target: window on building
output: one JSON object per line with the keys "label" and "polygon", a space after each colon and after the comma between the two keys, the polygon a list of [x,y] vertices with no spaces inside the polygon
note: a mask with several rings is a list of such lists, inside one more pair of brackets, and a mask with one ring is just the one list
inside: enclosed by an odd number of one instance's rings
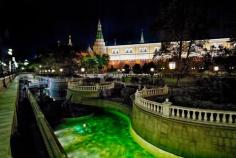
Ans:
{"label": "window on building", "polygon": [[119,53],[119,49],[113,49],[112,52],[112,54],[118,54]]}
{"label": "window on building", "polygon": [[147,48],[145,47],[143,48],[139,48],[139,52],[147,52]]}
{"label": "window on building", "polygon": [[132,48],[128,48],[124,50],[126,51],[124,52],[129,53],[133,53],[133,49]]}
{"label": "window on building", "polygon": [[145,52],[147,52],[147,48],[145,46],[144,51]]}

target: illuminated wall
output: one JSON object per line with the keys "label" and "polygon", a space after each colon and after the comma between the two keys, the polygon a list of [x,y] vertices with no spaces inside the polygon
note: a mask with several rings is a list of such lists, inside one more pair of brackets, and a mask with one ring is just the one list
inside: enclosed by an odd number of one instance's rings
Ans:
{"label": "illuminated wall", "polygon": [[[106,50],[110,57],[110,61],[109,65],[113,65],[115,67],[123,66],[125,64],[134,65],[135,63],[144,64],[145,62],[149,62],[153,60],[153,58],[155,51],[159,51],[159,50],[161,47],[161,43],[146,43],[142,44],[136,44],[124,45],[106,46]],[[217,48],[217,47],[221,45],[228,48],[230,47],[229,38],[222,38],[220,39],[211,39],[207,40],[208,42],[204,45],[205,49],[206,47],[209,51],[213,45]],[[173,43],[177,45],[177,43],[175,42],[171,42]]]}

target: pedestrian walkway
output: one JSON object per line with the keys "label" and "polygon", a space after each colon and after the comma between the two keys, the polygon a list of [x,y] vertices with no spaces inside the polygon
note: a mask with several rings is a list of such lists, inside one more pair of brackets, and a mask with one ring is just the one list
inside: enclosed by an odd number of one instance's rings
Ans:
{"label": "pedestrian walkway", "polygon": [[12,129],[14,113],[16,103],[17,95],[18,80],[19,79],[15,78],[12,83],[10,83],[8,88],[1,91],[0,92],[0,158],[10,158],[11,156],[10,140]]}

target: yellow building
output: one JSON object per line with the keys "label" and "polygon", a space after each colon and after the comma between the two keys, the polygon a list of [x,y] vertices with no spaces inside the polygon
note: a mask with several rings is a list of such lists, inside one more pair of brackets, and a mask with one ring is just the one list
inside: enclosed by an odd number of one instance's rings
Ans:
{"label": "yellow building", "polygon": [[[155,52],[159,51],[161,47],[161,42],[157,43],[145,43],[144,40],[143,31],[141,35],[140,43],[136,44],[119,45],[107,46],[105,44],[102,33],[102,26],[100,22],[100,20],[98,24],[98,29],[97,33],[96,40],[93,47],[93,51],[99,54],[108,54],[110,57],[110,61],[109,65],[114,67],[117,68],[121,67],[125,64],[129,64],[131,66],[135,64],[136,63],[143,65],[146,61],[147,62],[153,61],[153,59]],[[229,38],[222,38],[218,39],[206,39],[207,42],[203,45],[205,49],[210,50],[213,45],[216,49],[220,47],[218,46],[223,46],[228,48],[230,47]],[[198,54],[194,54],[200,56],[207,52],[203,51],[198,52]],[[177,45],[177,42],[170,42],[174,45]],[[183,52],[183,57],[185,56],[186,52]],[[184,41],[187,42],[189,41]]]}

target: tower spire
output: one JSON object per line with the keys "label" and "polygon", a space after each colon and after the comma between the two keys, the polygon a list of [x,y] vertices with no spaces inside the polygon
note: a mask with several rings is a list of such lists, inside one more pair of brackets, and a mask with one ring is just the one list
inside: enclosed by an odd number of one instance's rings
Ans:
{"label": "tower spire", "polygon": [[70,36],[69,34],[69,37],[68,46],[72,46],[71,34]]}
{"label": "tower spire", "polygon": [[100,39],[98,40],[104,40],[103,37],[102,30],[102,26],[100,20],[99,18],[97,30],[96,40]]}
{"label": "tower spire", "polygon": [[140,43],[144,43],[144,40],[143,29],[141,31],[141,36]]}
{"label": "tower spire", "polygon": [[106,45],[104,41],[102,30],[102,26],[99,18],[97,29],[96,40],[93,46],[93,51],[98,54],[102,54],[106,53]]}

